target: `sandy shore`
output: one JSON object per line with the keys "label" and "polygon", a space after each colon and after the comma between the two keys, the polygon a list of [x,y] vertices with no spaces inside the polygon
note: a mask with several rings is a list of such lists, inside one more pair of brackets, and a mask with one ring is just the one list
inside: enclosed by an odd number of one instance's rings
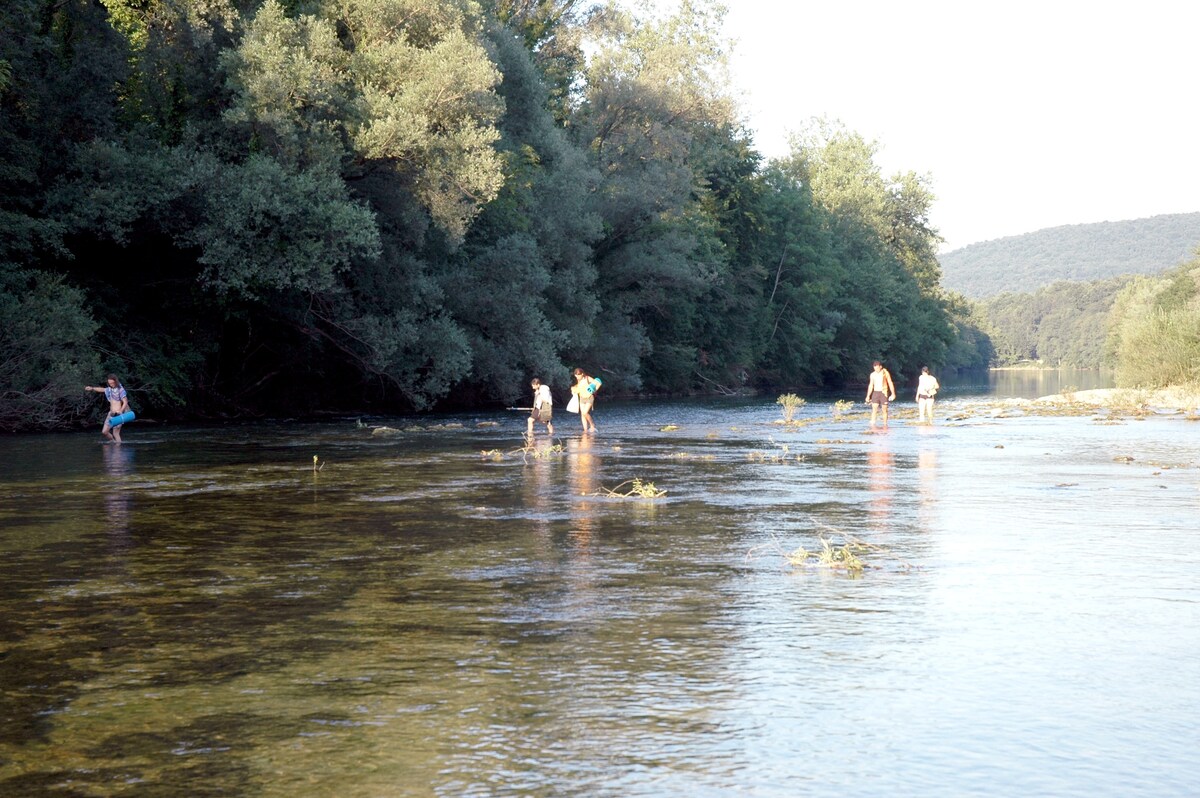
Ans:
{"label": "sandy shore", "polygon": [[1200,389],[1193,387],[1171,387],[1160,389],[1145,390],[1135,389],[1096,389],[1044,396],[1032,401],[1036,404],[1069,404],[1076,403],[1099,407],[1117,408],[1138,407],[1161,410],[1174,410],[1184,412],[1194,412],[1200,409]]}

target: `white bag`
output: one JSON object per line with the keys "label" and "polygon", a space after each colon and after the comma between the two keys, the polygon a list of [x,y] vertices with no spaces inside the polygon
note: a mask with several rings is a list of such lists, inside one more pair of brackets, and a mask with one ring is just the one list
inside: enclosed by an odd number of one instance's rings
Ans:
{"label": "white bag", "polygon": [[573,394],[566,407],[567,412],[574,413],[579,413],[579,395]]}

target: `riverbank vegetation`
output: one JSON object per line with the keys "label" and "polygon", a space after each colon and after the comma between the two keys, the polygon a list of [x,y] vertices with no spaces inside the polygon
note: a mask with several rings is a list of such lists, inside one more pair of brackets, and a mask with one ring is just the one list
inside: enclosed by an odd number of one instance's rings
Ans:
{"label": "riverbank vegetation", "polygon": [[1033,362],[1044,366],[1094,368],[1106,363],[1107,355],[1105,347],[1112,308],[1118,293],[1135,278],[1131,275],[1092,282],[1058,282],[1029,293],[1003,293],[982,302],[979,316],[995,350],[994,361],[997,365],[1010,366]]}
{"label": "riverbank vegetation", "polygon": [[581,364],[605,377],[606,392],[676,392],[838,386],[881,357],[899,377],[921,366],[985,365],[991,354],[967,304],[941,291],[929,178],[909,172],[885,177],[875,161],[876,145],[833,122],[813,123],[779,161],[764,161],[743,126],[729,87],[718,4],[685,0],[671,16],[637,19],[619,8],[575,0],[453,2],[449,0],[104,0],[10,0],[0,13],[0,430],[64,426],[96,410],[78,389],[110,370],[120,374],[141,417],[215,417],[408,410],[514,401],[535,374],[565,393],[570,366]]}
{"label": "riverbank vegetation", "polygon": [[1155,388],[1184,385],[1200,387],[1200,253],[1194,260],[1158,277],[1138,277],[1124,288],[1115,301],[1108,344],[1116,369],[1115,376],[1118,385],[1124,387]]}
{"label": "riverbank vegetation", "polygon": [[1152,389],[1176,386],[1184,388],[1200,386],[1200,250],[1192,260],[1154,276],[1129,275],[1087,283],[1058,282],[1028,294],[1004,293],[980,303],[972,303],[975,321],[994,347],[994,362],[1002,366],[1102,368],[1113,368],[1118,387]]}

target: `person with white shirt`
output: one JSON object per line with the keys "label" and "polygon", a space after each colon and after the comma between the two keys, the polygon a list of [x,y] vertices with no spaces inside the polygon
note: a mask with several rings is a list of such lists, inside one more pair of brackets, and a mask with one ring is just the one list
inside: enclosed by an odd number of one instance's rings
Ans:
{"label": "person with white shirt", "polygon": [[919,415],[919,423],[933,423],[933,415],[934,399],[940,387],[938,380],[930,374],[927,366],[923,366],[918,381],[916,393]]}
{"label": "person with white shirt", "polygon": [[541,383],[539,378],[534,377],[530,383],[534,393],[532,410],[527,422],[527,435],[532,439],[534,432],[534,422],[538,421],[545,424],[550,435],[555,434],[552,422],[552,398],[549,386]]}

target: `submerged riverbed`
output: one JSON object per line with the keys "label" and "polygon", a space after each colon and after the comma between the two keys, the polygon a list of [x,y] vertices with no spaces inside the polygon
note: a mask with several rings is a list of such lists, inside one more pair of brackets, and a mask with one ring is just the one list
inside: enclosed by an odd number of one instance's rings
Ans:
{"label": "submerged riverbed", "polygon": [[[123,446],[100,446],[97,434],[0,438],[0,795],[522,796],[813,795],[1187,795],[1200,780],[1194,737],[1200,694],[1200,424],[1176,415],[1119,420],[1100,413],[1032,415],[961,399],[942,401],[934,427],[899,418],[886,433],[870,433],[861,415],[834,421],[829,405],[812,403],[787,427],[771,400],[597,405],[598,435],[582,437],[575,417],[556,412],[556,449],[521,453],[519,413],[184,429],[131,426]],[[786,552],[821,549],[821,539],[864,542],[862,572],[790,564]],[[667,493],[655,500],[602,495],[636,477]]]}

